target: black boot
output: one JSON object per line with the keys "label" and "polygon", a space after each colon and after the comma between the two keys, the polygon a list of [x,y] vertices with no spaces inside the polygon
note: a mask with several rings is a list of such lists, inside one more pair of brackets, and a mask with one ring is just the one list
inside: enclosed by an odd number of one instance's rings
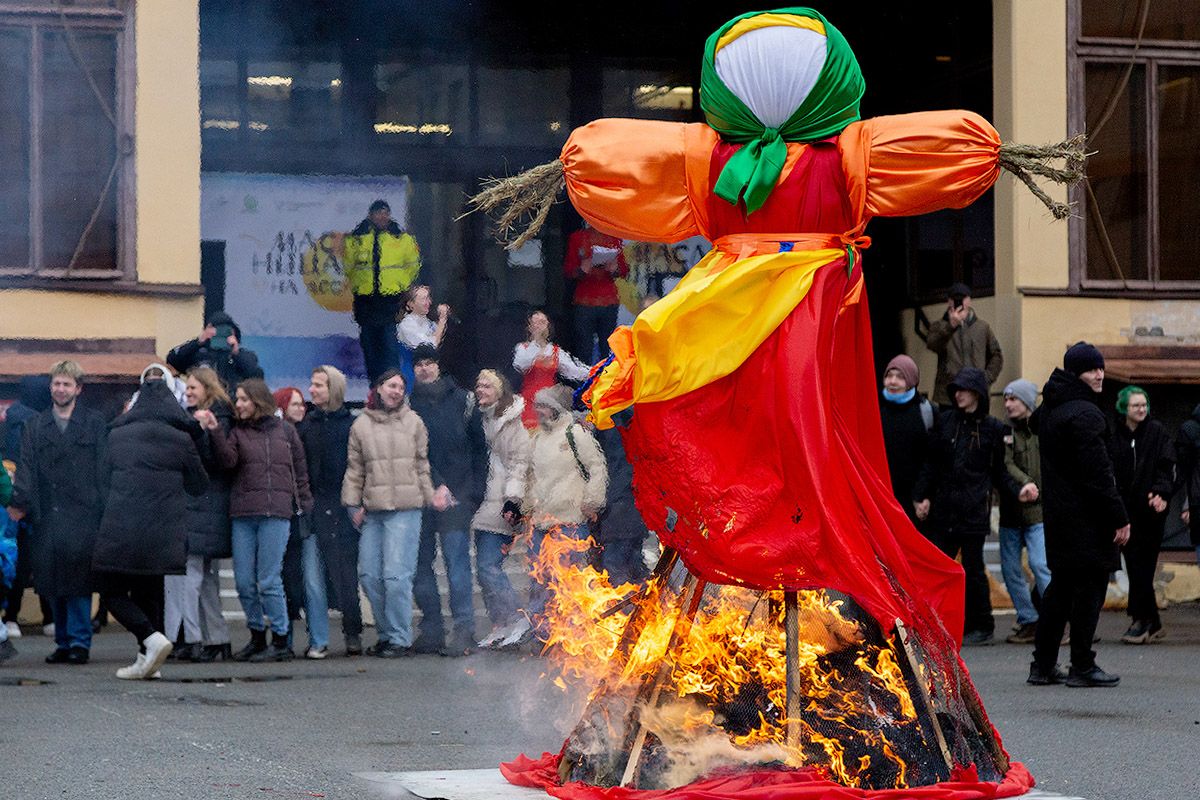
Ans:
{"label": "black boot", "polygon": [[278,662],[289,661],[294,658],[294,654],[288,645],[288,635],[280,635],[273,632],[270,646],[251,656],[248,661],[258,663],[271,661]]}
{"label": "black boot", "polygon": [[206,663],[217,661],[226,661],[233,660],[233,655],[230,642],[221,644],[211,644],[203,646],[197,659],[198,662]]}
{"label": "black boot", "polygon": [[233,656],[233,661],[249,661],[252,657],[261,653],[267,649],[266,636],[266,630],[250,629],[251,639],[249,643],[235,654]]}
{"label": "black boot", "polygon": [[201,659],[201,645],[198,643],[185,643],[177,646],[172,655],[176,655],[175,660],[181,662],[199,662]]}

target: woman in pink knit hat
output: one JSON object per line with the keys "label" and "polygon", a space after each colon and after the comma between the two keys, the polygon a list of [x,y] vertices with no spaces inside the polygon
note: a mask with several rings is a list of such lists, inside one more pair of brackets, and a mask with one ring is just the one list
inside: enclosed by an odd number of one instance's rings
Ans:
{"label": "woman in pink knit hat", "polygon": [[919,370],[913,359],[901,353],[890,361],[883,375],[880,406],[882,427],[893,494],[914,524],[921,527],[915,516],[913,490],[916,478],[925,462],[928,445],[929,431],[933,422],[934,410],[929,400],[917,391],[919,380]]}

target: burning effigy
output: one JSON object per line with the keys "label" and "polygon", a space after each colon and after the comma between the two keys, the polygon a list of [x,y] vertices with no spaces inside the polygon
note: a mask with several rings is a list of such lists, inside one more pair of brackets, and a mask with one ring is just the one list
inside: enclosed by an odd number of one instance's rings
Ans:
{"label": "burning effigy", "polygon": [[618,425],[633,469],[637,509],[665,547],[662,559],[646,587],[612,587],[594,570],[574,567],[576,542],[547,538],[535,570],[553,588],[546,633],[563,679],[592,685],[586,708],[559,753],[502,765],[505,778],[565,798],[632,798],[653,789],[655,798],[762,797],[981,798],[1020,795],[1034,783],[1024,766],[1010,761],[957,653],[963,630],[963,571],[916,531],[891,494],[877,404],[869,320],[859,252],[870,245],[863,230],[873,216],[902,216],[967,206],[993,185],[1003,167],[1017,175],[1061,220],[1070,210],[1047,195],[1033,176],[1067,184],[1083,177],[1082,139],[1044,146],[1002,144],[993,126],[967,111],[924,112],[861,120],[858,105],[866,86],[851,48],[834,26],[810,8],[792,8],[737,16],[707,39],[700,98],[707,123],[601,119],[573,131],[559,160],[487,186],[474,205],[498,214],[499,233],[518,247],[538,230],[563,185],[574,207],[598,230],[631,240],[671,242],[701,234],[714,248],[668,295],[609,337],[612,353],[576,395],[598,427]]}

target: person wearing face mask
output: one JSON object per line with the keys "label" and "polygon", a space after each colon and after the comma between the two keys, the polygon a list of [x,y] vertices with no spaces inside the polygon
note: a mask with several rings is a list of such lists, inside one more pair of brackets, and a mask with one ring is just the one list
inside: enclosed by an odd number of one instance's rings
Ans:
{"label": "person wearing face mask", "polygon": [[[1105,361],[1097,348],[1081,340],[1066,351],[1062,368],[1056,368],[1042,390],[1043,402],[1030,421],[1040,444],[1045,541],[1051,580],[1042,601],[1028,683],[1037,686],[1065,683],[1072,687],[1110,687],[1118,685],[1120,677],[1103,671],[1097,664],[1091,647],[1111,572],[1119,568],[1118,548],[1130,541],[1129,517],[1116,485],[1107,445],[1111,432],[1097,400],[1103,388]],[[1065,675],[1057,665],[1060,646],[1068,621],[1070,625],[1071,668]]]}
{"label": "person wearing face mask", "polygon": [[418,558],[422,509],[428,505],[440,511],[447,507],[447,497],[434,491],[428,457],[428,435],[426,427],[407,402],[405,381],[397,368],[384,371],[376,383],[373,400],[350,428],[348,455],[341,499],[355,525],[361,528],[359,544],[359,576],[376,621],[378,642],[366,652],[385,659],[412,655],[413,580]]}
{"label": "person wearing face mask", "polygon": [[1130,539],[1122,548],[1129,580],[1129,598],[1127,611],[1132,623],[1120,640],[1127,644],[1142,644],[1159,639],[1163,634],[1153,584],[1164,531],[1167,506],[1173,492],[1175,466],[1170,437],[1162,423],[1151,417],[1148,393],[1142,388],[1130,385],[1121,389],[1116,404],[1117,412],[1123,417],[1113,429],[1109,444],[1115,479],[1130,519]]}
{"label": "person wearing face mask", "polygon": [[901,354],[890,360],[883,375],[880,408],[882,429],[893,494],[912,522],[920,528],[920,521],[916,518],[913,494],[916,480],[927,458],[930,431],[934,420],[934,409],[928,399],[917,391],[919,373],[917,365],[909,356]]}
{"label": "person wearing face mask", "polygon": [[[283,558],[290,532],[290,521],[298,509],[309,515],[313,507],[303,446],[292,424],[274,415],[278,406],[263,380],[251,378],[238,385],[235,397],[236,424],[227,434],[212,411],[198,411],[196,417],[211,436],[218,464],[233,472],[231,499],[233,565],[239,598],[246,616],[252,640],[233,656],[238,661],[286,661],[294,657],[288,642],[290,628],[282,577]],[[268,623],[272,633],[269,646],[266,634]]]}

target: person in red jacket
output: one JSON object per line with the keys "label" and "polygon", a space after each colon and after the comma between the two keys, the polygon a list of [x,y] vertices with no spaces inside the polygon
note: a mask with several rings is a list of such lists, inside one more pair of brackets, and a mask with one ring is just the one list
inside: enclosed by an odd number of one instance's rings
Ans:
{"label": "person in red jacket", "polygon": [[628,266],[624,257],[622,239],[598,231],[585,223],[584,227],[570,234],[564,262],[565,277],[577,281],[573,297],[575,332],[576,338],[574,350],[587,362],[592,358],[594,336],[598,340],[599,356],[603,360],[609,352],[607,338],[616,328],[619,300],[615,279],[628,275]]}

